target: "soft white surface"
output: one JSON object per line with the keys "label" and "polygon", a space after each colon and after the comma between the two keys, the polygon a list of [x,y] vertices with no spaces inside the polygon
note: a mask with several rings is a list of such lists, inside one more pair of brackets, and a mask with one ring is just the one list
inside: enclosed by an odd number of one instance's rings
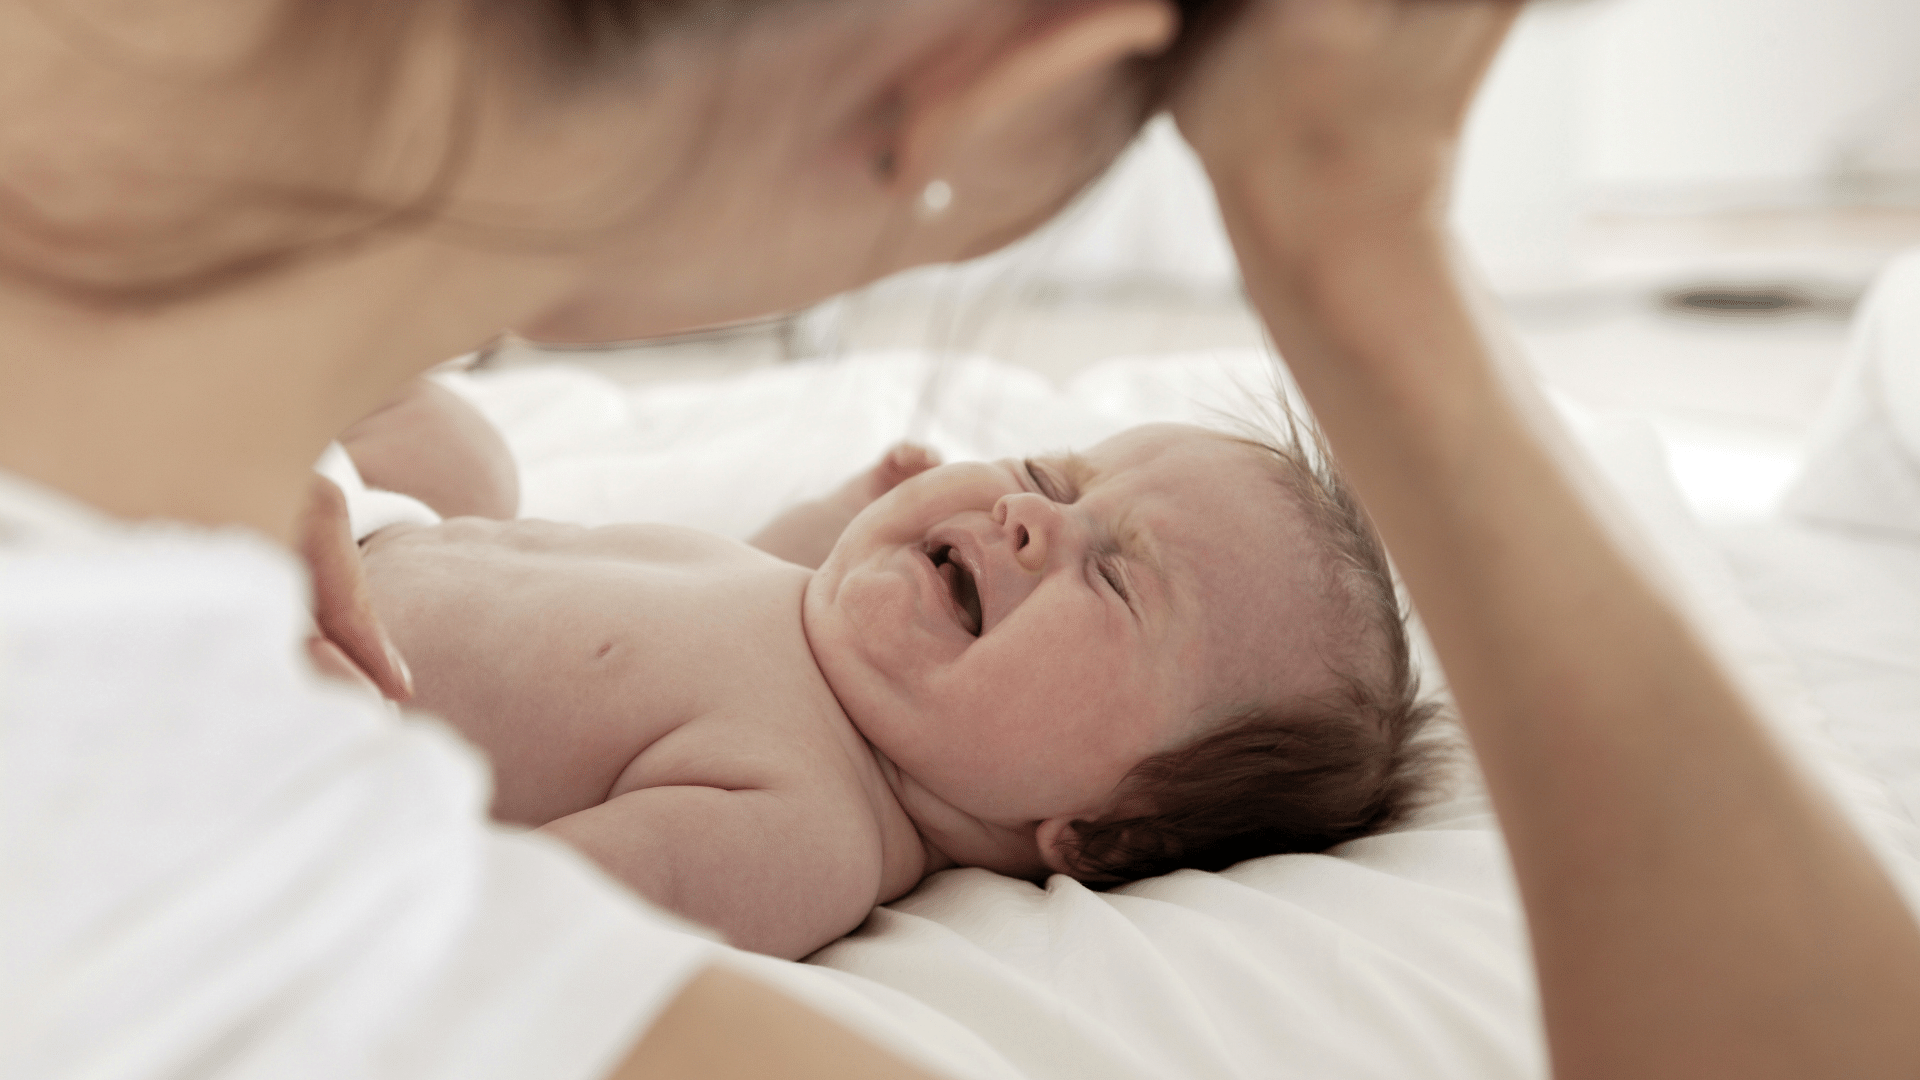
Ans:
{"label": "soft white surface", "polygon": [[[876,1034],[962,1075],[1058,1077],[1525,1077],[1544,1073],[1524,935],[1498,834],[1477,790],[1468,783],[1405,831],[1348,844],[1334,853],[1258,859],[1221,874],[1184,872],[1099,894],[1058,876],[1042,887],[973,870],[943,872],[802,967],[743,957],[742,962]],[[502,426],[524,466],[525,513],[590,522],[663,519],[744,537],[789,500],[829,488],[913,429],[952,458],[1011,454],[1090,442],[1140,421],[1210,419],[1244,409],[1273,383],[1266,359],[1247,353],[1121,359],[1092,368],[1059,390],[1029,372],[972,358],[942,368],[910,353],[790,367],[723,382],[628,391],[586,373],[554,368],[471,378],[460,385]],[[1721,556],[1696,528],[1669,479],[1657,441],[1643,426],[1576,417],[1586,440],[1664,562],[1787,740],[1895,860],[1905,827],[1882,788],[1831,737],[1793,662],[1746,606]]]}
{"label": "soft white surface", "polygon": [[[1882,534],[1854,533],[1792,520],[1720,529],[1714,536],[1729,556],[1744,593],[1791,656],[1835,737],[1888,789],[1904,821],[1920,821],[1920,546]],[[1920,859],[1920,845],[1908,847]]]}
{"label": "soft white surface", "polygon": [[0,475],[0,1077],[263,1080],[317,1077],[599,1080],[715,946],[655,915],[575,853],[548,839],[488,826],[485,763],[439,724],[400,719],[369,697],[317,678],[304,660],[306,576],[285,552],[249,534],[173,527],[121,528]]}
{"label": "soft white surface", "polygon": [[1920,543],[1920,253],[1910,254],[1888,266],[1857,314],[1849,362],[1809,441],[1805,467],[1788,491],[1782,506],[1788,516],[1833,525],[1890,532]]}

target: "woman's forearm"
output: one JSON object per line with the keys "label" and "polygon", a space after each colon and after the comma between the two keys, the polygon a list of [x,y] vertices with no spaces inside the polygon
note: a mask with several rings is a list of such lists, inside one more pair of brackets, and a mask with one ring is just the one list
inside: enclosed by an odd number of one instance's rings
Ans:
{"label": "woman's forearm", "polygon": [[694,978],[657,1019],[607,1080],[756,1080],[775,1076],[793,1080],[934,1080],[933,1076],[903,1061],[835,1021],[746,976],[715,965]]}
{"label": "woman's forearm", "polygon": [[1920,934],[1882,871],[1833,806],[1776,747],[1735,683],[1615,535],[1528,389],[1502,371],[1454,274],[1437,228],[1364,226],[1306,251],[1292,228],[1269,229],[1252,198],[1222,195],[1251,296],[1395,556],[1439,652],[1506,832],[1531,927],[1557,1077],[1915,1076],[1920,1061]]}

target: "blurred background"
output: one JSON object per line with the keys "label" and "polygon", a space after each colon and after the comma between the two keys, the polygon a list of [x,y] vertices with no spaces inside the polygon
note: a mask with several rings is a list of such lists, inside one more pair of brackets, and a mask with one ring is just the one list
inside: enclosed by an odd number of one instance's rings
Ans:
{"label": "blurred background", "polygon": [[[1524,350],[1548,386],[1582,405],[1643,415],[1663,435],[1681,486],[1704,517],[1735,520],[1764,513],[1790,474],[1797,450],[1845,355],[1848,317],[1875,273],[1893,255],[1920,240],[1920,3],[1907,0],[1537,0],[1526,10],[1472,117],[1457,187],[1455,217],[1468,252],[1509,314]],[[627,382],[708,378],[774,364],[826,360],[873,349],[920,348],[950,357],[982,352],[1061,380],[1106,357],[1262,347],[1264,334],[1247,308],[1204,176],[1170,122],[1154,121],[1118,167],[1054,225],[1007,251],[967,264],[914,271],[784,318],[653,342],[557,350],[508,341],[488,362],[501,366],[561,359],[585,363]]]}

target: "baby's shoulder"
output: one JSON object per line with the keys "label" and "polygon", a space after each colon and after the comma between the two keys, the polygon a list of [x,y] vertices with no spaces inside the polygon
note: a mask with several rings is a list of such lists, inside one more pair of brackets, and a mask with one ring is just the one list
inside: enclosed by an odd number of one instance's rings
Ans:
{"label": "baby's shoulder", "polygon": [[789,684],[777,693],[756,694],[752,675],[742,672],[743,690],[724,706],[688,719],[647,747],[622,776],[613,794],[642,787],[689,784],[740,789],[777,789],[793,791],[827,791],[856,782],[875,767],[871,752],[830,695],[823,702]]}
{"label": "baby's shoulder", "polygon": [[816,858],[827,859],[849,871],[862,866],[877,876],[880,903],[896,898],[920,880],[930,862],[919,832],[893,790],[873,750],[834,701],[829,712],[789,708],[699,717],[682,725],[634,760],[609,797],[648,787],[687,786],[763,792],[774,797],[786,828],[796,829]]}

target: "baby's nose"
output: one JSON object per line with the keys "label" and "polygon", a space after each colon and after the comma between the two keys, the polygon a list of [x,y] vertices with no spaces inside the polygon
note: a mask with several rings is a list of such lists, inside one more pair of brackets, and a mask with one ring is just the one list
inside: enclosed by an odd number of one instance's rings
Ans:
{"label": "baby's nose", "polygon": [[1057,541],[1061,518],[1058,509],[1052,501],[1038,494],[1024,492],[1004,496],[996,506],[994,515],[1001,527],[1003,535],[1017,562],[1029,572],[1038,572],[1046,566],[1048,554]]}

